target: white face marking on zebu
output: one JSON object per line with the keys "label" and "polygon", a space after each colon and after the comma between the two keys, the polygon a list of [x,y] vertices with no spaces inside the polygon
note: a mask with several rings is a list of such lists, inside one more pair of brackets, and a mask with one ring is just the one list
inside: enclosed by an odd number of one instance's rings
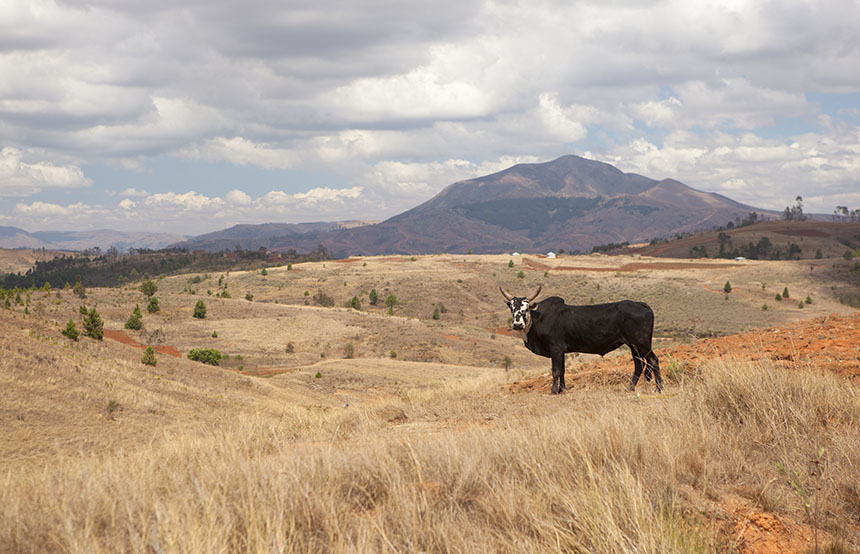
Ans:
{"label": "white face marking on zebu", "polygon": [[516,298],[509,302],[509,306],[512,314],[512,328],[515,330],[522,330],[528,325],[530,316],[529,300]]}

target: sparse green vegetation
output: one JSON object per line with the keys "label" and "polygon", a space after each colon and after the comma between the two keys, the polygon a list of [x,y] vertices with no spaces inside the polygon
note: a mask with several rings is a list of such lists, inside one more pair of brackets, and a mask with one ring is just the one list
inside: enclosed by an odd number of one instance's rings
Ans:
{"label": "sparse green vegetation", "polygon": [[79,333],[73,320],[69,319],[65,328],[61,332],[61,334],[74,341],[78,341]]}
{"label": "sparse green vegetation", "polygon": [[148,279],[142,283],[140,287],[140,291],[148,298],[152,298],[158,289],[157,285],[150,279]]}
{"label": "sparse green vegetation", "polygon": [[194,306],[193,317],[196,318],[201,319],[205,318],[207,310],[205,304],[203,300],[198,300]]}
{"label": "sparse green vegetation", "polygon": [[197,348],[189,350],[188,358],[194,361],[198,361],[202,363],[215,366],[219,366],[222,358],[222,354],[219,350],[211,348]]}
{"label": "sparse green vegetation", "polygon": [[320,288],[313,297],[314,304],[324,307],[332,307],[335,303],[333,298],[328,295]]}
{"label": "sparse green vegetation", "polygon": [[102,319],[95,307],[88,310],[83,306],[80,308],[85,311],[85,315],[83,317],[83,335],[98,340],[103,340],[104,329],[104,324]]}
{"label": "sparse green vegetation", "polygon": [[142,314],[140,310],[139,305],[135,305],[132,315],[128,319],[125,324],[125,329],[136,330],[140,330],[142,327]]}
{"label": "sparse green vegetation", "polygon": [[155,351],[151,346],[147,346],[143,353],[141,360],[141,363],[151,366],[157,366],[157,360],[155,355]]}

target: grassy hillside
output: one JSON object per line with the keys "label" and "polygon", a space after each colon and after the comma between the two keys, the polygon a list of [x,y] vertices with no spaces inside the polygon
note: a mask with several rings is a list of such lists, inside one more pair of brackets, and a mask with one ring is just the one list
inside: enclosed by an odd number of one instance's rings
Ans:
{"label": "grassy hillside", "polygon": [[[859,398],[857,388],[799,356],[773,361],[740,353],[687,365],[660,352],[695,338],[855,311],[837,301],[832,292],[854,271],[845,259],[824,260],[818,265],[794,262],[670,264],[657,260],[595,256],[571,258],[431,256],[319,262],[255,271],[175,276],[157,281],[160,312],[144,314],[140,332],[122,328],[136,304],[147,305],[138,288],[90,289],[82,300],[69,291],[32,292],[0,312],[0,522],[0,552],[416,551],[763,552],[764,546],[796,552],[811,551],[817,534],[823,552],[848,552],[860,547]],[[630,395],[622,383],[571,379],[572,390],[558,397],[511,386],[516,381],[547,373],[549,361],[528,353],[518,339],[504,333],[508,317],[497,286],[522,293],[538,285],[575,301],[641,298],[654,306],[661,336],[656,347],[668,379],[667,393],[656,397],[649,382]],[[70,318],[80,324],[80,303],[97,308],[111,334],[103,342],[83,337],[74,343],[59,333]],[[218,368],[185,358],[191,348],[216,348],[229,357]],[[141,364],[142,350],[128,342],[161,346],[155,367]],[[583,355],[570,364],[571,373],[586,370],[594,359]],[[206,303],[206,318],[191,317],[196,300]],[[320,291],[335,302],[331,308],[315,304]],[[391,293],[399,299],[389,316],[385,300]],[[788,286],[791,302],[771,300]],[[380,301],[371,307],[368,294],[376,288]],[[344,307],[355,296],[362,310]],[[814,302],[797,306],[808,294]]]}

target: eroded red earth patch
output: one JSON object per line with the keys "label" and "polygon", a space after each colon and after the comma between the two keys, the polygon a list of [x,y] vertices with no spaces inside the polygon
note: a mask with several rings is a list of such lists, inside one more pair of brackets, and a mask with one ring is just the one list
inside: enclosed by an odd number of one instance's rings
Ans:
{"label": "eroded red earth patch", "polygon": [[[121,331],[108,330],[104,330],[104,337],[133,347],[144,349],[146,346]],[[171,346],[161,346],[153,346],[154,350],[160,353],[179,358],[183,355],[175,348]]]}
{"label": "eroded red earth patch", "polygon": [[[766,359],[788,367],[798,364],[815,369],[830,371],[855,383],[860,383],[860,314],[846,316],[832,315],[772,328],[754,330],[738,334],[699,340],[694,344],[656,350],[664,372],[670,359],[693,371],[707,361],[725,357],[756,361]],[[567,373],[566,378],[567,385],[579,385],[594,384],[605,385],[626,382],[632,373],[632,362],[629,356],[619,356],[595,361],[585,366],[583,371]],[[551,385],[551,374],[546,374],[514,383],[509,387],[512,392],[534,391],[549,392]]]}

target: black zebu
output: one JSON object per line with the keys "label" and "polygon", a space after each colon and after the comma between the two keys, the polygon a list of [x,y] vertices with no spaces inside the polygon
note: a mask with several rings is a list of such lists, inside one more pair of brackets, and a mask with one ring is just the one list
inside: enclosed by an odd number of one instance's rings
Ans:
{"label": "black zebu", "polygon": [[644,369],[646,380],[650,380],[653,372],[658,393],[663,388],[658,359],[651,347],[654,321],[653,311],[647,304],[628,300],[604,304],[576,306],[566,305],[561,297],[552,296],[532,305],[541,288],[530,298],[512,296],[500,288],[512,313],[512,329],[521,331],[525,346],[537,355],[551,358],[553,382],[551,392],[557,394],[564,390],[565,353],[576,352],[604,355],[625,344],[630,347],[634,363],[634,371],[629,389],[633,391]]}

